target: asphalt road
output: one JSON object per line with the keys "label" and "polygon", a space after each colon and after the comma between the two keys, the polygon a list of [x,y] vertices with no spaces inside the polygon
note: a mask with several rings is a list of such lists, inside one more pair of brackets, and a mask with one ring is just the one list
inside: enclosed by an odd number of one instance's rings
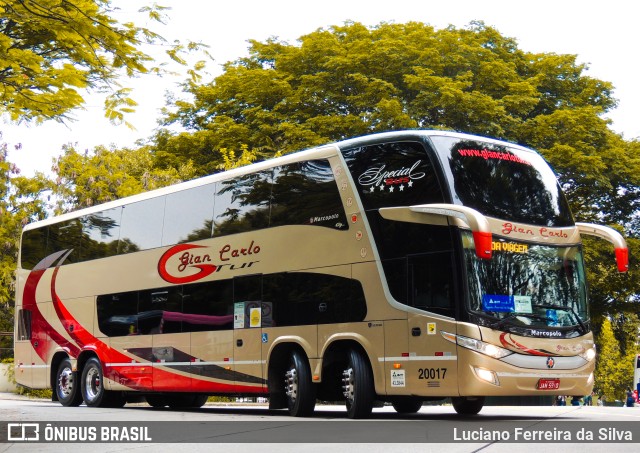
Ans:
{"label": "asphalt road", "polygon": [[[144,404],[129,405],[119,409],[77,407],[67,408],[46,400],[33,400],[11,394],[0,394],[0,452],[65,452],[89,447],[91,452],[149,452],[168,451],[172,453],[206,451],[225,449],[225,453],[252,451],[263,453],[348,451],[355,452],[478,452],[489,453],[540,452],[564,450],[587,452],[610,453],[640,451],[640,408],[594,407],[486,406],[476,417],[458,417],[451,406],[425,406],[417,414],[399,415],[390,407],[376,408],[370,421],[354,421],[346,419],[345,408],[337,406],[317,406],[313,417],[302,419],[291,418],[283,411],[270,411],[263,405],[207,405],[197,410],[178,411],[166,409],[154,409]],[[25,439],[36,437],[36,430],[41,442],[37,443],[17,440],[24,434]]]}

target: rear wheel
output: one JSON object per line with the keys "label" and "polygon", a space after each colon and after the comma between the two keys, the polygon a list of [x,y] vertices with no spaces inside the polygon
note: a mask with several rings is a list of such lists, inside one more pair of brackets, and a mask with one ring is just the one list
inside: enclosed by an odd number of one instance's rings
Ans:
{"label": "rear wheel", "polygon": [[64,406],[71,407],[80,405],[83,400],[78,379],[77,372],[73,371],[71,361],[67,358],[60,363],[57,371],[55,389],[58,400]]}
{"label": "rear wheel", "polygon": [[452,403],[455,410],[459,415],[475,415],[479,413],[483,407],[485,401],[485,397],[452,397]]}
{"label": "rear wheel", "polygon": [[310,369],[305,355],[298,350],[294,350],[291,354],[288,367],[286,369],[284,377],[285,392],[287,400],[287,405],[290,415],[296,417],[303,417],[310,416],[314,411],[316,400],[316,389],[312,382]]}
{"label": "rear wheel", "polygon": [[96,357],[92,357],[86,363],[83,369],[81,383],[82,397],[86,405],[90,407],[122,407],[127,402],[122,392],[110,392],[105,390],[104,385],[104,377],[100,361]]}
{"label": "rear wheel", "polygon": [[348,363],[346,368],[343,372],[342,381],[342,386],[343,394],[346,400],[347,414],[349,418],[356,419],[368,417],[371,413],[375,399],[372,373],[368,363],[361,352],[352,348],[348,354]]}

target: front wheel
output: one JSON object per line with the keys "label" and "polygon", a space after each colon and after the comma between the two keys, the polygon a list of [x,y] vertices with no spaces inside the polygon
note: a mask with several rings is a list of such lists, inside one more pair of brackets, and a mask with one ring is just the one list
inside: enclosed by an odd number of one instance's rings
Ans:
{"label": "front wheel", "polygon": [[312,382],[310,368],[305,356],[299,350],[294,350],[291,354],[289,364],[285,372],[284,378],[285,392],[287,400],[287,405],[290,415],[296,417],[303,417],[310,416],[314,411],[316,400],[316,389]]}
{"label": "front wheel", "polygon": [[483,407],[485,401],[485,397],[452,397],[452,403],[455,410],[459,415],[476,415],[480,412]]}
{"label": "front wheel", "polygon": [[177,409],[200,408],[207,402],[208,396],[206,395],[186,393],[174,393],[163,396],[163,398],[168,406],[172,409]]}
{"label": "front wheel", "polygon": [[72,365],[70,360],[66,357],[60,364],[57,371],[55,389],[58,400],[63,406],[70,407],[79,406],[83,400],[80,390],[80,383],[77,378],[77,372],[73,371]]}
{"label": "front wheel", "polygon": [[352,419],[367,418],[371,413],[375,399],[372,373],[367,360],[363,356],[358,350],[351,349],[348,354],[348,361],[346,369],[343,371],[342,386],[343,394],[346,400],[347,412],[348,417]]}

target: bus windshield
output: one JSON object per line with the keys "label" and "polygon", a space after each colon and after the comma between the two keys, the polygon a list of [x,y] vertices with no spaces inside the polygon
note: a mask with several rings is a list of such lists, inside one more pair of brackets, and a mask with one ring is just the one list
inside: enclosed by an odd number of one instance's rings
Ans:
{"label": "bus windshield", "polygon": [[476,258],[471,232],[464,231],[463,236],[465,263],[469,292],[468,309],[478,323],[492,328],[530,336],[553,337],[582,335],[588,331],[587,293],[582,252],[579,246],[553,246],[512,241],[494,237],[493,249],[494,255],[490,261]]}
{"label": "bus windshield", "polygon": [[471,207],[488,216],[523,223],[553,227],[573,226],[574,222],[567,202],[553,172],[546,162],[536,153],[502,144],[445,136],[431,136],[450,183],[454,203]]}

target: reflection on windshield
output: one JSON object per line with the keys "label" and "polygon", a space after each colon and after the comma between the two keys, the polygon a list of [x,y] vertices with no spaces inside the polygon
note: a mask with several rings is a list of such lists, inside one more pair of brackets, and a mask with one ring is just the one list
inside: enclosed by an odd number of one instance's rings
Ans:
{"label": "reflection on windshield", "polygon": [[468,277],[470,311],[495,319],[489,325],[494,328],[501,328],[507,325],[513,325],[536,328],[549,328],[575,326],[582,331],[586,331],[585,323],[588,319],[586,290],[582,255],[579,246],[558,247],[509,241],[494,237],[493,249],[494,253],[492,260],[480,260],[475,256],[471,233],[463,231],[463,237],[465,248],[465,261]]}
{"label": "reflection on windshield", "polygon": [[529,224],[560,227],[573,224],[571,213],[553,172],[540,155],[534,152],[492,143],[442,136],[431,137],[439,154],[454,191],[455,201],[475,209],[491,217]]}

